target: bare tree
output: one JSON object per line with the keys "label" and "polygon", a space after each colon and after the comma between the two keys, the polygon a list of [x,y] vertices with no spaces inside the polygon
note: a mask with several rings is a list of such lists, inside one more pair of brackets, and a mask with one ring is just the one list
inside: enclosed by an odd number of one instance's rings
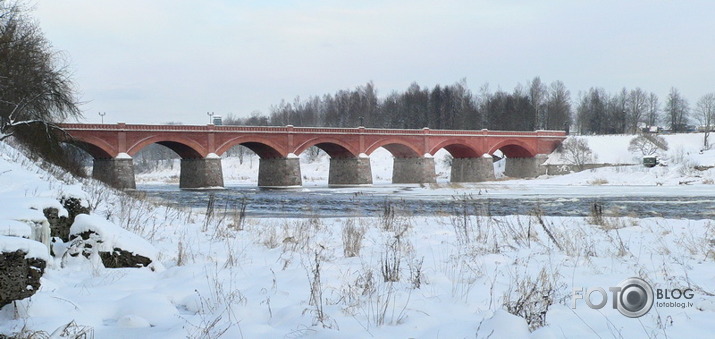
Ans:
{"label": "bare tree", "polygon": [[60,54],[52,50],[51,44],[44,37],[36,21],[28,16],[29,10],[18,1],[9,0],[0,0],[0,141],[11,137],[24,146],[30,156],[41,157],[45,160],[60,166],[69,172],[79,176],[85,175],[83,166],[73,158],[76,149],[64,147],[61,142],[67,138],[62,134],[56,124],[68,118],[81,116],[70,75]]}
{"label": "bare tree", "polygon": [[612,134],[619,134],[627,132],[627,114],[628,92],[626,88],[623,88],[619,93],[611,97],[607,106],[608,114],[607,112],[608,119],[607,124],[607,133]]}
{"label": "bare tree", "polygon": [[704,135],[703,142],[704,148],[708,149],[709,147],[708,138],[711,130],[712,130],[715,117],[715,93],[708,93],[699,99],[696,106],[696,118],[699,122],[704,131]]}
{"label": "bare tree", "polygon": [[28,130],[39,128],[49,134],[55,123],[70,117],[80,117],[80,113],[71,80],[60,54],[53,51],[50,44],[43,35],[37,23],[27,15],[28,10],[17,2],[0,0],[0,61],[0,123],[0,141],[16,133],[20,134],[24,132],[33,134],[33,138],[26,137],[22,139],[27,142],[35,142],[36,131]]}
{"label": "bare tree", "polygon": [[626,112],[627,124],[627,132],[633,133],[637,133],[640,124],[646,114],[648,101],[648,97],[645,91],[640,88],[636,88],[628,93]]}
{"label": "bare tree", "polygon": [[676,88],[672,87],[667,98],[664,110],[669,121],[670,129],[674,132],[682,132],[686,130],[686,126],[688,119],[689,106],[687,101]]}
{"label": "bare tree", "polygon": [[647,126],[655,126],[658,124],[660,112],[660,106],[658,96],[654,93],[651,92],[648,96],[646,107],[646,122]]}
{"label": "bare tree", "polygon": [[561,129],[568,130],[571,123],[571,112],[570,93],[562,81],[556,81],[551,83],[546,104],[546,128],[552,130],[559,130]]}
{"label": "bare tree", "polygon": [[593,155],[592,151],[588,145],[588,143],[585,139],[581,138],[572,137],[563,142],[557,151],[561,153],[561,158],[569,164],[577,167],[579,171],[584,169],[585,165],[593,161]]}
{"label": "bare tree", "polygon": [[528,95],[532,105],[535,111],[535,118],[534,125],[535,129],[545,129],[547,126],[547,119],[545,106],[548,94],[547,88],[546,87],[541,80],[540,77],[536,77],[531,81],[529,83],[529,90]]}
{"label": "bare tree", "polygon": [[640,153],[644,156],[654,155],[656,153],[660,150],[667,151],[668,147],[667,141],[663,137],[655,135],[643,134],[632,139],[629,144],[628,150],[635,153]]}
{"label": "bare tree", "polygon": [[579,133],[584,134],[590,133],[595,134],[603,134],[608,133],[608,129],[607,104],[609,100],[608,96],[602,88],[591,88],[586,94],[580,94],[579,104],[577,108],[577,125]]}

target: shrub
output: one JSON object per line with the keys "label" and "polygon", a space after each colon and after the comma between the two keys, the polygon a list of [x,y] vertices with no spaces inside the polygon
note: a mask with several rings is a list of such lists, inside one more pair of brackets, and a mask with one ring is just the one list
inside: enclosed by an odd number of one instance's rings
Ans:
{"label": "shrub", "polygon": [[594,162],[593,153],[585,139],[577,138],[569,138],[561,144],[557,151],[561,153],[561,158],[568,164],[576,166],[579,171],[583,170],[585,164]]}

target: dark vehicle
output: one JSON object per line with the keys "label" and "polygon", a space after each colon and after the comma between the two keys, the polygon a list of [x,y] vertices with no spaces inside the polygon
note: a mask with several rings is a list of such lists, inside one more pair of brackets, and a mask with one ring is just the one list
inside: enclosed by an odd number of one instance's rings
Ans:
{"label": "dark vehicle", "polygon": [[644,156],[643,159],[643,165],[646,167],[653,167],[657,165],[658,164],[658,160],[657,156]]}

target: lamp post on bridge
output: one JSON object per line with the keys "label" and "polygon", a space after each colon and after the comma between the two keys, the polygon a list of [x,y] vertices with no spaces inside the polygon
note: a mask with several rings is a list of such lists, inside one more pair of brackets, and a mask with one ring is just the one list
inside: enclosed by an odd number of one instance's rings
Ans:
{"label": "lamp post on bridge", "polygon": [[209,117],[209,124],[213,124],[213,118],[214,112],[207,112],[207,114]]}
{"label": "lamp post on bridge", "polygon": [[106,114],[106,112],[99,112],[98,114],[101,118],[101,123],[104,124],[104,117]]}

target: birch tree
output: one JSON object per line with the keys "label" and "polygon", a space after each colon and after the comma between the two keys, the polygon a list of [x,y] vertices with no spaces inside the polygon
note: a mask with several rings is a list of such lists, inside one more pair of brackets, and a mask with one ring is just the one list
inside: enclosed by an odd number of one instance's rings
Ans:
{"label": "birch tree", "polygon": [[715,117],[715,93],[708,93],[699,99],[696,106],[696,118],[699,122],[701,126],[704,130],[703,144],[705,149],[709,148],[709,144],[708,139],[710,133],[713,128]]}
{"label": "birch tree", "polygon": [[683,97],[677,89],[673,87],[668,94],[664,110],[669,122],[670,128],[673,132],[681,132],[685,131],[688,118],[689,109],[687,100]]}

